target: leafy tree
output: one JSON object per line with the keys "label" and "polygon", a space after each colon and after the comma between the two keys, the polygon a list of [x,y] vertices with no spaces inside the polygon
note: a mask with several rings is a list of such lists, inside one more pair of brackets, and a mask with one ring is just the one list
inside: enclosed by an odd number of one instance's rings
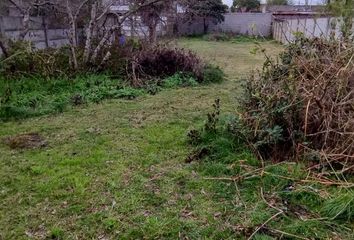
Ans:
{"label": "leafy tree", "polygon": [[234,0],[233,2],[233,6],[238,9],[245,9],[246,11],[255,10],[253,9],[258,9],[260,6],[260,0]]}
{"label": "leafy tree", "polygon": [[204,26],[204,33],[206,34],[208,31],[208,27],[209,27],[208,23],[209,19],[215,23],[219,23],[224,21],[224,14],[227,13],[228,7],[227,5],[223,4],[222,0],[186,0],[181,2],[183,4],[181,5],[185,7],[185,16],[189,18],[190,22],[191,21],[197,17],[199,17],[203,18]]}

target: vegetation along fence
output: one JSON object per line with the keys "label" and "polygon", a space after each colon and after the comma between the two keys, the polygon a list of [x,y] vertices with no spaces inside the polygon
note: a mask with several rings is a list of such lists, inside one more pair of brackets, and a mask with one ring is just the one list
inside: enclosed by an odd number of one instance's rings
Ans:
{"label": "vegetation along fence", "polygon": [[267,37],[271,36],[271,32],[272,14],[270,13],[231,13],[225,15],[225,21],[217,25],[212,25],[211,31],[234,32],[233,33],[244,35],[254,36]]}
{"label": "vegetation along fence", "polygon": [[303,18],[295,18],[281,19],[273,18],[273,38],[279,42],[286,44],[293,41],[297,33],[301,33],[305,36],[309,38],[319,37],[323,37],[328,38],[332,36],[336,38],[341,37],[340,25],[341,25],[339,18],[327,17],[307,17]]}
{"label": "vegetation along fence", "polygon": [[[38,49],[42,49],[50,47],[55,48],[63,46],[69,44],[68,35],[68,29],[60,23],[53,22],[43,17],[31,17],[29,26],[27,30],[25,28],[23,22],[23,17],[4,16],[0,16],[0,35],[1,35],[9,39],[16,40],[20,39],[20,35],[26,32],[25,35],[24,40],[28,41],[33,43],[34,47]],[[123,31],[125,35],[130,36],[139,36],[143,37],[147,35],[148,31],[147,27],[142,24],[140,18],[136,17],[134,20],[128,19],[123,26]],[[163,24],[159,24],[157,27],[158,34],[163,34],[165,30],[165,26]],[[79,40],[84,34],[82,29],[78,29],[78,36]],[[109,19],[105,25],[114,24],[113,20]],[[2,53],[0,49],[0,56]]]}
{"label": "vegetation along fence", "polygon": [[[225,32],[246,35],[256,36],[267,37],[271,36],[272,30],[271,32],[272,13],[231,13],[229,14],[225,14],[225,21],[218,24],[214,24],[213,22],[209,22],[208,32]],[[187,22],[179,21],[178,26],[178,33],[182,35],[196,35],[203,34],[204,28],[204,22],[203,18],[199,18],[194,20],[193,22]]]}
{"label": "vegetation along fence", "polygon": [[[30,21],[30,26],[28,31],[24,39],[33,43],[36,48],[41,49],[49,47],[58,47],[63,45],[68,44],[67,34],[67,30],[63,28],[53,27],[47,23],[45,18],[39,17],[32,17]],[[23,24],[23,17],[0,17],[0,30],[2,35],[13,40],[19,39],[20,34],[25,30]]]}

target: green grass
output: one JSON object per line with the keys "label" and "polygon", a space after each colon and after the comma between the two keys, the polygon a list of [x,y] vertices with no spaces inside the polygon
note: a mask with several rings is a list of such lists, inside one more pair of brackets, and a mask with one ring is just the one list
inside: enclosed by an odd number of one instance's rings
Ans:
{"label": "green grass", "polygon": [[126,86],[122,80],[118,79],[113,79],[106,75],[88,75],[81,76],[71,79],[69,77],[53,79],[45,79],[38,77],[14,79],[10,79],[0,78],[0,93],[2,97],[0,99],[0,121],[7,121],[13,119],[21,119],[48,114],[59,113],[74,106],[89,103],[97,103],[105,99],[112,98],[127,98],[131,99],[144,94],[144,90],[140,89],[135,89]]}
{"label": "green grass", "polygon": [[[220,84],[163,90],[154,96],[144,95],[132,100],[106,100],[99,104],[83,105],[55,115],[43,116],[20,121],[0,123],[0,138],[23,133],[38,132],[46,138],[48,145],[45,149],[29,150],[12,150],[0,143],[0,239],[212,239],[244,239],[276,212],[261,199],[260,188],[264,186],[264,194],[267,200],[281,205],[280,199],[289,199],[294,205],[306,203],[311,212],[328,215],[333,213],[319,208],[319,204],[330,206],[334,203],[319,193],[328,191],[315,184],[304,185],[292,192],[284,191],[291,181],[275,176],[281,175],[297,179],[303,178],[302,164],[283,164],[267,167],[268,175],[247,179],[237,184],[231,181],[224,181],[210,178],[230,177],[257,169],[260,164],[246,148],[241,148],[221,136],[215,147],[219,147],[218,154],[202,161],[185,164],[184,160],[193,149],[187,142],[187,131],[202,126],[214,100],[220,97],[223,114],[227,115],[236,111],[238,97],[242,96],[240,80],[251,70],[262,65],[264,58],[250,53],[254,43],[210,42],[186,39],[178,43],[184,47],[193,49],[206,59],[221,66],[228,75],[228,80]],[[309,238],[324,239],[332,237],[334,231],[343,239],[353,239],[347,222],[341,226],[332,221],[304,221],[292,215],[279,217],[269,223],[268,227]],[[263,230],[256,234],[255,239],[273,239],[279,236]],[[281,46],[264,41],[263,45],[272,54],[280,52]],[[343,219],[352,216],[351,208],[343,211]]]}

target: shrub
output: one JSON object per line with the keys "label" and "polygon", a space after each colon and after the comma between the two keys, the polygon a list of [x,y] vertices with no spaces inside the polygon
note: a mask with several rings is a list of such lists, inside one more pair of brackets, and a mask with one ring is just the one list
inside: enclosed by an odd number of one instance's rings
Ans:
{"label": "shrub", "polygon": [[41,115],[51,113],[61,112],[71,105],[75,106],[89,102],[94,102],[96,103],[108,98],[123,98],[132,99],[144,93],[142,89],[135,89],[125,86],[121,80],[111,78],[106,75],[82,75],[73,79],[66,77],[44,79],[40,77],[9,79],[0,78],[0,120],[5,120],[23,118]]}
{"label": "shrub", "polygon": [[206,35],[203,36],[203,39],[209,41],[230,41],[234,36],[234,34],[230,33],[219,32],[216,32]]}
{"label": "shrub", "polygon": [[[93,70],[96,69],[100,71],[108,72],[111,74],[119,76],[125,76],[131,74],[129,71],[130,68],[135,55],[141,51],[142,47],[142,43],[138,40],[133,39],[129,39],[123,46],[116,43],[109,47],[105,52],[109,51],[111,54],[110,58],[102,65],[95,66]],[[98,62],[102,62],[102,58],[105,56],[101,56]]]}
{"label": "shrub", "polygon": [[[145,93],[155,94],[163,87],[194,86],[203,81],[210,82],[220,81],[222,72],[218,67],[207,66],[193,53],[182,49],[160,46],[144,49],[140,41],[130,40],[123,46],[117,45],[108,46],[105,52],[109,51],[111,55],[106,60],[104,56],[98,56],[97,63],[83,64],[83,50],[78,47],[77,56],[80,62],[78,70],[71,69],[70,58],[70,50],[66,47],[55,49],[35,50],[29,42],[10,42],[9,49],[9,57],[0,60],[0,120],[8,120],[14,118],[22,118],[52,113],[62,112],[70,105],[75,106],[90,102],[98,103],[104,99],[113,98],[121,98],[132,99]],[[123,78],[129,80],[125,82],[118,80]]]}
{"label": "shrub", "polygon": [[213,32],[215,33],[208,34],[203,36],[203,39],[207,41],[218,41],[216,42],[230,41],[233,43],[242,43],[255,42],[267,40],[267,39],[254,36],[239,35],[229,32]]}
{"label": "shrub", "polygon": [[192,77],[182,73],[177,73],[172,76],[165,79],[163,81],[162,85],[167,88],[182,87],[194,86],[198,85],[198,82]]}
{"label": "shrub", "polygon": [[4,76],[12,78],[36,76],[34,77],[52,78],[66,76],[74,76],[80,74],[95,73],[104,72],[121,76],[123,75],[127,75],[127,67],[135,52],[139,51],[139,44],[133,41],[129,41],[124,46],[114,45],[107,47],[106,51],[111,53],[110,57],[107,61],[103,61],[104,56],[99,56],[96,63],[83,64],[83,50],[82,46],[77,47],[76,51],[79,64],[79,69],[75,70],[71,68],[70,59],[70,50],[68,46],[66,46],[56,49],[50,48],[39,50],[34,48],[31,43],[23,41],[17,41],[15,42],[10,42],[8,49],[10,57],[0,60],[0,73]]}
{"label": "shrub", "polygon": [[224,73],[221,69],[220,67],[209,64],[203,67],[203,82],[206,83],[218,83],[222,82],[225,78],[225,74]]}
{"label": "shrub", "polygon": [[31,43],[22,41],[10,42],[9,47],[9,53],[10,57],[0,60],[0,72],[4,77],[9,78],[33,77],[38,78],[52,78],[76,76],[82,74],[92,74],[101,73],[113,75],[120,78],[125,77],[129,79],[132,86],[136,87],[146,86],[150,84],[152,79],[164,79],[179,73],[190,76],[200,82],[217,82],[221,80],[222,71],[218,68],[209,65],[205,65],[199,57],[192,52],[177,48],[173,48],[166,46],[156,46],[143,48],[142,42],[132,39],[123,46],[115,44],[108,46],[105,52],[110,52],[110,57],[104,60],[105,56],[98,56],[97,63],[84,64],[82,59],[83,51],[82,47],[77,47],[77,58],[80,63],[79,68],[75,70],[71,68],[70,59],[70,49],[66,47],[55,49],[50,48],[42,50],[38,50],[34,49]]}
{"label": "shrub", "polygon": [[280,62],[276,62],[269,59],[264,64],[262,72],[254,75],[247,81],[246,96],[241,106],[242,110],[239,123],[233,124],[231,128],[236,134],[244,136],[248,142],[252,143],[261,156],[278,160],[289,158],[304,158],[310,154],[325,162],[335,161],[344,164],[354,160],[354,72],[354,63],[353,59],[354,49],[351,43],[315,39],[311,40],[300,37],[294,43],[287,46],[286,50],[280,57]]}
{"label": "shrub", "polygon": [[136,74],[137,78],[141,79],[154,77],[163,78],[169,77],[181,72],[189,74],[193,77],[199,81],[203,81],[202,71],[203,65],[201,59],[197,55],[190,51],[187,51],[183,49],[174,48],[170,48],[165,46],[156,46],[152,48],[145,49],[138,53],[135,60],[135,65],[133,69]]}
{"label": "shrub", "polygon": [[68,75],[70,71],[69,60],[69,49],[65,47],[58,49],[49,48],[44,50],[35,50],[32,45],[28,42],[17,41],[15,42],[10,42],[9,47],[9,53],[10,57],[0,60],[0,72],[2,75],[7,77],[36,76],[47,78]]}

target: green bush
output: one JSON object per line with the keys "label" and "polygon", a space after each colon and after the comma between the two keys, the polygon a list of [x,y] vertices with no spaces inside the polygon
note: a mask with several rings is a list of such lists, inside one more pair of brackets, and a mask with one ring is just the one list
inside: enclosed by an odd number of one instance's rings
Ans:
{"label": "green bush", "polygon": [[292,159],[305,159],[309,161],[317,160],[325,163],[329,161],[345,165],[338,168],[345,168],[354,162],[354,137],[348,133],[354,132],[354,125],[348,123],[354,120],[354,111],[350,110],[354,103],[354,82],[352,70],[354,65],[353,56],[354,50],[352,42],[343,42],[319,38],[309,39],[299,36],[296,41],[288,45],[277,61],[268,58],[264,64],[262,71],[253,75],[247,80],[245,95],[241,102],[240,121],[232,124],[235,135],[243,137],[263,158],[277,161]]}
{"label": "green bush", "polygon": [[208,34],[203,36],[203,39],[207,41],[230,41],[234,36],[234,34],[230,33],[219,32],[215,32],[215,33]]}
{"label": "green bush", "polygon": [[70,75],[69,50],[66,46],[58,49],[49,48],[44,50],[35,50],[30,42],[24,42],[18,41],[16,42],[10,42],[9,47],[9,53],[10,57],[0,60],[0,74],[4,76],[9,78],[28,77],[34,76],[46,78],[55,77]]}
{"label": "green bush", "polygon": [[0,78],[0,120],[18,119],[52,113],[56,113],[64,111],[67,107],[92,102],[96,103],[109,98],[123,98],[132,99],[143,94],[144,90],[126,87],[122,80],[110,78],[106,75],[83,75],[72,79],[67,77],[44,79],[40,77],[9,79]]}
{"label": "green bush", "polygon": [[198,85],[198,82],[192,77],[182,73],[176,73],[176,74],[163,80],[162,86],[166,88],[183,87],[194,86]]}
{"label": "green bush", "polygon": [[35,50],[29,42],[9,42],[9,57],[0,59],[0,120],[5,120],[23,118],[51,113],[63,112],[69,106],[75,106],[91,102],[97,103],[105,99],[120,98],[133,99],[145,93],[155,94],[164,88],[195,86],[200,82],[219,82],[224,77],[221,69],[210,65],[205,66],[199,57],[191,51],[165,46],[156,46],[144,48],[140,41],[130,40],[123,46],[113,45],[108,47],[105,51],[110,51],[111,57],[106,61],[101,62],[104,56],[97,56],[99,64],[91,63],[83,66],[83,48],[77,47],[77,57],[80,64],[79,68],[75,70],[71,68],[70,59],[70,49],[66,47],[54,49]]}
{"label": "green bush", "polygon": [[218,42],[229,41],[233,43],[240,43],[257,42],[261,41],[270,40],[265,38],[254,36],[252,36],[240,35],[229,32],[216,32],[214,33],[213,33],[202,36],[202,39],[208,41],[214,41]]}
{"label": "green bush", "polygon": [[203,82],[206,83],[219,83],[225,80],[225,75],[223,71],[222,71],[220,67],[208,64],[203,69]]}

